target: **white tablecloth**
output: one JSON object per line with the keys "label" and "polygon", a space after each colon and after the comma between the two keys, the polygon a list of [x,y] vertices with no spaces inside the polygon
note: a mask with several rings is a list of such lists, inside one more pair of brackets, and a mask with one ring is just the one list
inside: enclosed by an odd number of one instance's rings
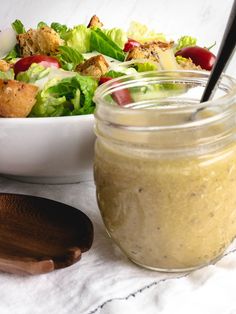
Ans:
{"label": "white tablecloth", "polygon": [[39,276],[18,276],[4,273],[0,273],[0,314],[36,314],[40,313],[61,314],[127,314],[152,314],[156,313],[171,314],[236,314],[236,251],[236,243],[232,245],[229,251],[218,263],[188,274],[163,274],[143,269],[130,262],[114,245],[105,232],[96,203],[95,194],[95,188],[93,182],[87,182],[70,185],[33,185],[21,183],[0,177],[0,192],[14,192],[42,196],[66,203],[80,209],[88,215],[94,224],[95,232],[94,242],[90,251],[83,254],[80,261],[70,267]]}

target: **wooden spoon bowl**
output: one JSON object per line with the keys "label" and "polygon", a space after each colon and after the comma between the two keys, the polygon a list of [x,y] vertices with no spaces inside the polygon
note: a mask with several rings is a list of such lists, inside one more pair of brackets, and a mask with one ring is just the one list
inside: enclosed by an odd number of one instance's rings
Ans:
{"label": "wooden spoon bowl", "polygon": [[23,274],[37,274],[46,273],[54,270],[72,265],[80,259],[82,253],[90,249],[93,241],[93,225],[89,218],[83,213],[77,209],[62,203],[39,197],[23,195],[0,193],[0,270],[12,273]]}

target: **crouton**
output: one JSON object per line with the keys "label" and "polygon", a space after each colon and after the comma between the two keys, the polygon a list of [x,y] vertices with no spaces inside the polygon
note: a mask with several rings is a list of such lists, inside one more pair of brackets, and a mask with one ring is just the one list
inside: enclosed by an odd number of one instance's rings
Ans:
{"label": "crouton", "polygon": [[21,54],[24,57],[37,54],[41,54],[48,55],[53,54],[57,52],[60,45],[63,45],[63,41],[57,33],[51,28],[47,26],[44,26],[37,30],[29,29],[26,33],[20,34],[17,37],[19,43]]}
{"label": "crouton", "polygon": [[187,58],[178,58],[177,61],[181,69],[186,70],[202,70],[201,66],[197,65],[196,66],[190,58],[186,59]]}
{"label": "crouton", "polygon": [[172,48],[173,46],[173,42],[165,43],[167,42],[153,41],[155,42],[146,43],[137,47],[135,47],[129,52],[127,57],[126,60],[139,59],[147,59],[151,61],[156,62],[159,64],[159,68],[165,70],[179,70],[180,68],[179,64],[177,62]]}
{"label": "crouton", "polygon": [[91,76],[97,79],[98,79],[108,71],[109,65],[103,56],[104,55],[99,55],[92,57],[87,60],[83,63],[78,65],[76,69],[76,71],[80,72],[83,75]]}
{"label": "crouton", "polygon": [[0,60],[0,71],[5,72],[7,72],[11,67],[11,65],[5,61],[4,60]]}
{"label": "crouton", "polygon": [[49,54],[57,52],[60,45],[63,45],[64,41],[60,38],[59,34],[55,32],[52,28],[46,26],[37,30],[37,40],[39,47],[41,53],[45,54]]}
{"label": "crouton", "polygon": [[0,117],[27,117],[29,114],[36,101],[36,96],[38,91],[38,87],[34,85],[21,82],[14,80],[0,80]]}
{"label": "crouton", "polygon": [[157,41],[153,41],[155,42],[146,43],[141,45],[137,47],[135,47],[131,50],[129,52],[126,59],[128,62],[128,60],[137,59],[148,59],[157,62],[159,62],[159,57],[158,53],[160,50],[160,49],[164,51],[172,48],[173,44],[172,42],[168,43]]}
{"label": "crouton", "polygon": [[96,15],[93,15],[92,18],[91,18],[89,23],[87,27],[89,28],[93,27],[97,27],[100,28],[104,25],[103,24]]}

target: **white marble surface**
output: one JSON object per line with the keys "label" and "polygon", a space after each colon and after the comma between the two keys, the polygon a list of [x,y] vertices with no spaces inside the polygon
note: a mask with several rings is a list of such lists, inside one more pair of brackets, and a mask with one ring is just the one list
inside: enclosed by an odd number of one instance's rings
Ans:
{"label": "white marble surface", "polygon": [[[203,276],[193,275],[189,280],[190,289],[184,290],[184,282],[175,285],[175,290],[170,290],[171,283],[162,285],[156,290],[155,279],[156,275],[152,273],[139,272],[140,287],[153,279],[154,284],[150,290],[145,292],[142,309],[135,307],[135,302],[131,305],[122,305],[126,300],[123,291],[118,292],[114,302],[107,302],[104,307],[100,307],[106,300],[106,296],[101,291],[95,294],[91,279],[82,286],[83,296],[98,298],[94,304],[87,304],[81,300],[78,290],[68,295],[69,300],[74,306],[73,310],[68,304],[63,303],[70,282],[76,285],[72,278],[68,279],[66,274],[63,270],[37,280],[16,278],[6,274],[0,274],[0,314],[65,313],[73,314],[102,313],[106,314],[143,313],[148,314],[157,313],[153,310],[145,310],[145,302],[152,300],[158,309],[158,313],[170,314],[184,313],[209,314],[236,314],[236,302],[232,293],[236,288],[234,277],[236,276],[236,255],[230,261],[225,260],[215,268],[211,268],[208,274]],[[42,20],[48,22],[57,21],[70,25],[86,23],[93,14],[97,14],[107,27],[120,26],[126,28],[131,20],[140,21],[161,32],[175,36],[187,34],[195,36],[206,46],[217,41],[216,52],[220,42],[232,2],[232,0],[181,0],[177,1],[171,0],[87,0],[42,0],[38,1],[30,0],[10,0],[1,1],[0,18],[0,29],[6,27],[17,18],[22,20],[26,26],[33,26]],[[107,238],[97,209],[93,184],[88,182],[72,185],[59,186],[22,184],[18,182],[0,178],[0,191],[15,192],[43,196],[67,203],[81,209],[88,214],[95,224],[95,237],[99,236],[101,242],[107,247],[107,251],[113,252],[112,246]],[[236,61],[234,57],[227,72],[236,76]],[[78,283],[80,279],[79,264],[72,269],[77,276]],[[99,253],[98,241],[95,241],[95,245],[91,254]],[[124,267],[132,267],[127,261],[120,258]],[[211,286],[214,277],[218,278],[217,285]],[[49,296],[45,296],[43,286],[38,287],[40,283],[44,285]],[[56,302],[60,305],[56,312],[53,306]],[[191,300],[187,307],[185,303],[186,298]],[[106,258],[102,258],[103,263],[109,262]],[[164,294],[164,285],[168,293]],[[130,288],[130,294],[136,289]],[[115,261],[116,256],[109,261]],[[169,306],[173,300],[173,307]],[[54,288],[55,293],[49,289]],[[218,305],[219,311],[215,310]],[[138,300],[136,305],[140,306]],[[35,303],[35,310],[32,309]],[[78,293],[77,298],[74,293]],[[158,303],[159,299],[163,303]],[[105,283],[107,278],[104,276]]]}

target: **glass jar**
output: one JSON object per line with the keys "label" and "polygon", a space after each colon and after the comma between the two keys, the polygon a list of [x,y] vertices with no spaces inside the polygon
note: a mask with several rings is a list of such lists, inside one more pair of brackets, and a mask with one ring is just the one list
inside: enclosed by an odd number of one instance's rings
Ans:
{"label": "glass jar", "polygon": [[98,204],[107,232],[124,253],[134,262],[146,268],[161,271],[187,271],[201,267],[218,259],[236,236],[236,139],[235,135],[236,117],[235,113],[236,99],[235,80],[224,75],[212,99],[204,103],[199,102],[209,76],[208,72],[194,71],[180,71],[170,72],[162,71],[160,72],[150,72],[118,78],[100,86],[97,90],[95,100],[97,107],[95,115],[97,140],[95,150],[94,174]]}

